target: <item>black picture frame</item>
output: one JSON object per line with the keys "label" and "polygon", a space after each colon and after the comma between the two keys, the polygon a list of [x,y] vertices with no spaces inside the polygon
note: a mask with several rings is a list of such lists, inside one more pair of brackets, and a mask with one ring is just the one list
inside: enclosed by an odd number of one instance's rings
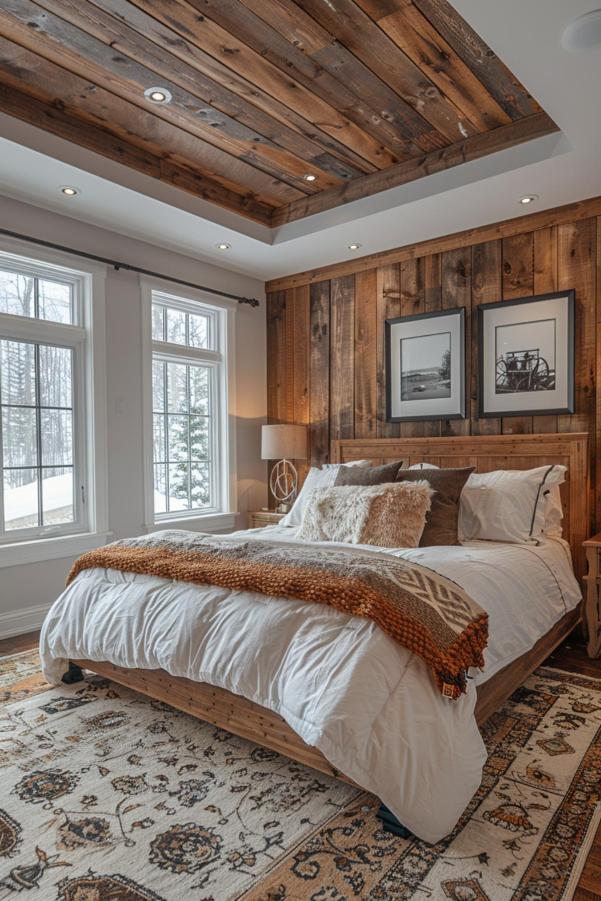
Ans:
{"label": "black picture frame", "polygon": [[[385,345],[386,405],[386,422],[404,422],[437,421],[456,419],[465,419],[466,415],[465,343],[465,309],[460,307],[433,312],[429,312],[385,320],[385,331],[384,335]],[[436,320],[442,317],[458,317],[458,346],[454,350],[460,354],[459,370],[458,407],[456,412],[449,413],[445,412],[437,413],[397,415],[393,415],[392,378],[392,330],[394,326],[420,321],[424,322],[423,336],[428,337],[428,322]],[[402,386],[399,381],[399,392]]]}
{"label": "black picture frame", "polygon": [[[478,305],[478,417],[483,418],[496,418],[508,416],[557,415],[574,413],[575,405],[574,363],[575,359],[575,289],[528,296],[511,300]],[[556,300],[565,299],[567,304],[567,334],[563,335],[567,373],[567,403],[562,406],[556,406],[552,408],[527,406],[506,410],[490,410],[486,408],[485,386],[485,372],[487,367],[495,365],[495,384],[496,380],[497,356],[492,362],[487,357],[484,346],[486,325],[485,318],[489,311],[525,306],[529,304]],[[518,395],[536,395],[536,389],[530,387],[525,390],[512,392]],[[555,337],[556,347],[558,342]]]}

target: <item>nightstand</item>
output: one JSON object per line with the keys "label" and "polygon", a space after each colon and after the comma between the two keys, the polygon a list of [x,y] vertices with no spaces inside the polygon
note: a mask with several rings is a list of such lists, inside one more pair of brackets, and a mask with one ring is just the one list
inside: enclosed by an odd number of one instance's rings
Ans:
{"label": "nightstand", "polygon": [[585,612],[585,618],[588,634],[587,652],[590,658],[599,657],[601,649],[601,532],[587,540],[583,544],[586,551],[588,571],[585,577],[586,585]]}
{"label": "nightstand", "polygon": [[249,522],[248,529],[254,529],[276,524],[282,519],[285,514],[273,511],[261,510],[261,511],[248,512]]}

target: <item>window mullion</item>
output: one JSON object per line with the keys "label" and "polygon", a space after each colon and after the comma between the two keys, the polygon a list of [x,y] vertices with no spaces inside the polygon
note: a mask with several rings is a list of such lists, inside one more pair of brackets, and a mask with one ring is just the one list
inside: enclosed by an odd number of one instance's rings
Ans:
{"label": "window mullion", "polygon": [[2,400],[1,383],[0,385],[0,537],[4,534],[5,526],[4,501],[4,462],[3,439],[2,406]]}
{"label": "window mullion", "polygon": [[168,404],[168,370],[166,362],[162,362],[163,370],[164,393],[163,404],[164,432],[164,459],[165,497],[165,508],[166,512],[170,512],[170,503],[169,460],[169,440],[168,431],[169,427]]}
{"label": "window mullion", "polygon": [[40,361],[39,344],[36,344],[34,354],[36,407],[36,438],[37,472],[38,476],[37,483],[38,511],[38,528],[42,528],[43,524],[43,510],[42,503],[43,499],[42,484],[42,445],[41,422],[41,409],[40,372]]}
{"label": "window mullion", "polygon": [[152,341],[152,353],[160,355],[164,358],[169,358],[174,361],[186,361],[196,363],[216,364],[223,361],[223,356],[220,352],[190,347],[185,345],[180,345],[167,342]]}
{"label": "window mullion", "polygon": [[2,336],[10,340],[19,340],[31,342],[47,343],[67,346],[74,346],[85,341],[86,334],[84,328],[79,326],[54,322],[49,320],[43,320],[5,313],[0,313],[0,332]]}
{"label": "window mullion", "polygon": [[[187,404],[187,457],[188,479],[188,509],[192,511],[192,475],[191,471],[192,467],[191,456],[192,452],[191,443],[191,391],[190,366],[186,366],[186,382]],[[189,323],[189,316],[186,321]]]}

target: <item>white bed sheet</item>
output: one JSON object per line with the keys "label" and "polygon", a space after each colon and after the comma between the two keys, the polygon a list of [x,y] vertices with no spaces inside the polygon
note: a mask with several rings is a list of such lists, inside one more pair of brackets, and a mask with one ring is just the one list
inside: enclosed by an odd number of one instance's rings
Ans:
{"label": "white bed sheet", "polygon": [[[319,748],[334,766],[380,797],[412,832],[429,842],[438,841],[452,829],[480,782],[486,752],[473,715],[476,699],[475,682],[484,680],[527,650],[580,600],[580,591],[572,572],[568,546],[558,539],[534,547],[473,542],[456,547],[391,550],[364,548],[372,553],[393,553],[431,568],[461,585],[490,615],[490,637],[485,670],[469,683],[467,694],[455,702],[441,697],[425,664],[386,635],[371,621],[345,615],[326,606],[100,569],[83,571],[51,607],[42,631],[40,648],[44,673],[50,682],[59,682],[69,659],[107,660],[124,667],[154,669],[223,687],[279,713],[306,742]],[[295,530],[275,526],[242,534],[252,540],[295,541]]]}
{"label": "white bed sheet", "polygon": [[[426,566],[457,583],[486,610],[489,616],[489,644],[484,654],[485,667],[482,671],[474,670],[471,674],[477,685],[484,683],[497,672],[532,648],[536,641],[548,632],[558,620],[581,602],[582,594],[574,574],[569,543],[554,537],[535,544],[515,544],[477,540],[464,542],[457,546],[442,546],[411,549],[377,549],[382,553],[390,554]],[[239,537],[250,534],[279,541],[296,541],[297,530],[279,526],[271,526],[258,530],[234,533]],[[329,542],[329,546],[349,547],[345,544]],[[364,550],[375,550],[368,545],[357,545]]]}

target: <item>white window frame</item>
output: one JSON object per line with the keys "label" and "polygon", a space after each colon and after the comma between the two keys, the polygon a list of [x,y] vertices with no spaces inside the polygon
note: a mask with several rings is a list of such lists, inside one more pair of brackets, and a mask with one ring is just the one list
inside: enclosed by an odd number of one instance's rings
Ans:
{"label": "white window frame", "polygon": [[0,314],[0,337],[38,343],[72,347],[74,351],[73,382],[74,432],[74,463],[80,478],[74,487],[75,523],[57,526],[39,527],[0,534],[0,567],[77,555],[105,543],[109,536],[108,528],[106,427],[105,266],[86,262],[84,270],[78,257],[38,246],[16,239],[0,238],[0,266],[23,273],[70,283],[74,286],[76,326],[15,315]]}
{"label": "white window frame", "polygon": [[[158,528],[179,527],[193,530],[214,531],[235,527],[237,510],[237,490],[235,430],[235,365],[234,361],[236,301],[230,303],[207,292],[178,286],[166,281],[140,277],[142,304],[143,390],[143,406],[145,498],[145,524],[148,531],[154,531]],[[212,415],[214,422],[211,462],[216,493],[215,505],[205,511],[194,510],[155,514],[154,498],[152,361],[155,356],[169,362],[196,362],[214,368],[219,375],[213,382]],[[165,300],[167,305],[192,313],[208,313],[213,319],[217,339],[216,350],[208,350],[162,341],[154,341],[152,337],[152,305],[154,295]]]}

